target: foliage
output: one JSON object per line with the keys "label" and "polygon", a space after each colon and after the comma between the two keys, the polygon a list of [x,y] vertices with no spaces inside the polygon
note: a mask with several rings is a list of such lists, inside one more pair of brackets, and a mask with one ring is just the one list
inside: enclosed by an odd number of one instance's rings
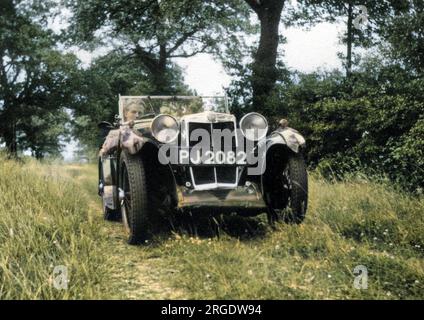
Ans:
{"label": "foliage", "polygon": [[[177,57],[190,57],[201,52],[208,52],[220,57],[233,81],[227,91],[232,101],[232,111],[239,116],[254,108],[268,116],[273,127],[279,118],[288,117],[292,125],[304,134],[308,141],[307,155],[310,165],[339,176],[349,171],[360,169],[372,173],[383,173],[411,190],[422,189],[423,173],[422,157],[423,103],[423,20],[424,0],[381,1],[367,0],[361,1],[303,0],[294,5],[286,1],[155,1],[136,1],[62,0],[70,11],[69,26],[59,38],[46,24],[57,12],[57,1],[3,0],[0,15],[0,141],[10,152],[29,151],[36,157],[57,156],[71,135],[79,141],[82,151],[94,154],[101,142],[97,134],[96,124],[104,119],[112,123],[117,110],[118,95],[160,94],[185,94],[194,93],[183,84],[182,71],[171,60]],[[309,25],[322,21],[335,22],[345,18],[350,31],[344,38],[351,47],[373,48],[373,58],[363,56],[346,77],[339,71],[304,74],[289,70],[284,66],[278,46],[285,40],[278,31],[279,24],[301,26]],[[58,41],[62,39],[82,47],[106,49],[108,53],[94,60],[84,71],[75,56],[58,49]],[[351,27],[359,4],[368,8],[369,23],[361,31]],[[246,39],[252,35],[260,35],[259,41],[250,44]]]}
{"label": "foliage", "polygon": [[273,92],[278,76],[278,70],[276,66],[278,51],[278,46],[280,42],[279,29],[282,11],[286,2],[285,0],[268,0],[264,1],[246,0],[245,1],[255,13],[260,24],[260,37],[258,46],[253,55],[253,61],[250,66],[252,73],[250,79],[252,90],[252,108],[259,108],[266,104],[268,98]]}
{"label": "foliage", "polygon": [[[154,84],[149,76],[149,72],[133,58],[127,57],[121,51],[114,51],[93,61],[90,67],[83,72],[81,79],[81,85],[79,91],[79,99],[73,110],[73,117],[72,126],[73,134],[79,141],[82,146],[88,148],[84,151],[93,150],[97,150],[102,141],[102,137],[98,136],[97,124],[102,121],[115,122],[115,117],[118,113],[118,95],[146,95],[153,94],[154,90]],[[172,95],[184,94],[191,94],[187,86],[183,84],[182,73],[178,66],[172,63],[169,67],[168,89],[168,93]]]}
{"label": "foliage", "polygon": [[301,0],[298,5],[287,18],[287,24],[300,26],[309,25],[313,25],[324,21],[333,22],[343,21],[346,26],[346,31],[341,36],[342,43],[346,45],[346,54],[339,53],[339,55],[344,61],[347,76],[349,76],[355,63],[359,62],[361,55],[354,52],[355,47],[370,48],[377,46],[381,44],[381,35],[385,32],[389,25],[388,21],[401,14],[408,14],[409,4],[410,0],[347,0],[343,1],[333,0]]}
{"label": "foliage", "polygon": [[[423,75],[421,47],[424,42],[421,30],[424,8],[424,1],[368,1],[350,2],[310,0],[298,2],[297,6],[287,8],[282,15],[283,22],[287,25],[305,26],[324,21],[337,22],[339,17],[347,17],[348,12],[352,24],[357,13],[357,5],[365,5],[368,10],[368,24],[360,30],[351,26],[348,46],[374,48],[373,55],[362,55],[361,59],[355,59],[355,68],[348,67],[348,77],[337,71],[319,71],[308,74],[289,71],[280,64],[276,89],[269,93],[256,110],[268,115],[272,129],[281,117],[287,117],[292,125],[305,135],[308,142],[307,157],[311,167],[319,167],[326,175],[341,177],[347,172],[363,170],[370,174],[387,174],[392,180],[412,191],[422,191],[424,176],[421,156],[424,151],[420,138],[422,134],[422,120],[424,116],[423,100]],[[253,66],[250,61],[243,63],[241,58],[248,50],[242,48],[231,52],[233,57],[227,57],[226,64],[234,79],[227,91],[232,100],[232,110],[240,115],[247,111],[245,106],[250,104],[253,93],[251,83]]]}
{"label": "foliage", "polygon": [[74,43],[105,44],[121,49],[121,53],[134,58],[149,74],[153,81],[155,94],[169,94],[169,84],[167,80],[167,75],[171,58],[190,57],[203,52],[215,52],[222,48],[221,43],[224,38],[233,32],[240,32],[243,26],[249,23],[247,7],[239,0],[226,1],[222,0],[216,1],[191,0],[177,1],[145,1],[129,0],[121,1],[85,0],[64,0],[65,4],[72,12],[71,26],[66,34]]}
{"label": "foliage", "polygon": [[382,29],[382,37],[388,42],[389,46],[385,52],[391,58],[401,62],[414,73],[422,75],[424,72],[424,56],[422,53],[424,50],[424,33],[423,29],[424,21],[424,0],[414,0],[412,1],[408,1],[409,6],[408,10],[388,19],[386,23],[386,28]]}
{"label": "foliage", "polygon": [[61,142],[68,135],[64,125],[69,119],[65,110],[71,106],[73,100],[74,78],[78,72],[78,60],[71,54],[63,54],[55,49],[55,36],[45,25],[45,16],[49,10],[50,2],[30,1],[3,1],[4,8],[0,11],[0,141],[4,142],[9,152],[13,153],[29,149],[35,157],[41,158],[47,154],[57,155],[61,148]]}
{"label": "foliage", "polygon": [[422,134],[422,121],[424,115],[423,78],[413,78],[399,65],[386,66],[376,58],[367,61],[352,75],[352,79],[347,80],[338,72],[323,74],[299,75],[299,82],[280,89],[284,92],[283,110],[289,110],[286,114],[293,126],[305,134],[308,142],[308,160],[312,166],[318,166],[327,173],[339,175],[351,171],[365,169],[371,174],[377,172],[385,172],[391,178],[412,190],[423,187],[424,173],[420,156],[424,150],[419,138]]}

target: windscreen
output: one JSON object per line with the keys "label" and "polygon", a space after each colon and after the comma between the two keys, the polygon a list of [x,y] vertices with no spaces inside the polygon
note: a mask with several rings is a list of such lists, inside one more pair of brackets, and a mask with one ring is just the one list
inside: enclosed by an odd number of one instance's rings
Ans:
{"label": "windscreen", "polygon": [[194,96],[190,97],[184,96],[179,96],[171,97],[165,96],[161,97],[157,96],[141,97],[134,97],[126,96],[124,97],[120,97],[120,115],[124,122],[146,118],[153,117],[159,114],[167,114],[179,118],[185,115],[207,111],[212,111],[217,112],[228,113],[227,97],[222,96],[206,97]]}

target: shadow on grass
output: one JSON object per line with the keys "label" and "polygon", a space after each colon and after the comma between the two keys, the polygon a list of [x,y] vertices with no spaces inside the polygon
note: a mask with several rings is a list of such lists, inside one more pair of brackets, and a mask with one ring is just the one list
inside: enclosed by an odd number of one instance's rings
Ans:
{"label": "shadow on grass", "polygon": [[[150,221],[150,237],[153,242],[149,242],[150,245],[153,244],[159,245],[164,239],[168,239],[173,233],[206,239],[209,238],[218,238],[222,236],[229,236],[244,241],[263,239],[268,233],[272,231],[272,227],[269,225],[265,214],[261,214],[257,216],[246,217],[235,214],[214,214],[203,212],[179,212],[163,216],[156,216],[156,219]],[[121,218],[113,221],[109,220],[109,223],[118,225],[123,223]]]}
{"label": "shadow on grass", "polygon": [[251,240],[264,238],[270,230],[270,228],[264,214],[253,217],[244,217],[234,214],[207,214],[188,212],[180,212],[169,219],[168,226],[166,229],[163,224],[160,233],[165,233],[175,232],[182,235],[195,236],[201,238],[211,238],[226,235],[242,240]]}

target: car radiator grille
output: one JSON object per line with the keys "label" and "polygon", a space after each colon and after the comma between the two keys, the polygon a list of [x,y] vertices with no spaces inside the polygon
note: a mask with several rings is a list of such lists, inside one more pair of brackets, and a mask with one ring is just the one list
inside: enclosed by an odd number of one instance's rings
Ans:
{"label": "car radiator grille", "polygon": [[[199,165],[190,167],[191,176],[194,186],[200,188],[208,185],[218,187],[236,187],[238,182],[238,169],[236,165],[222,165],[210,166]],[[228,129],[232,132],[232,140],[231,145],[232,151],[236,152],[237,150],[235,132],[235,126],[234,122],[203,123],[190,122],[188,125],[188,137],[190,137],[191,132],[196,129],[203,129],[207,131],[211,140],[210,144],[212,151],[216,152],[219,151],[224,151],[224,140],[222,137],[220,145],[212,136],[213,129],[223,130]],[[192,147],[201,141],[189,141],[189,146]]]}

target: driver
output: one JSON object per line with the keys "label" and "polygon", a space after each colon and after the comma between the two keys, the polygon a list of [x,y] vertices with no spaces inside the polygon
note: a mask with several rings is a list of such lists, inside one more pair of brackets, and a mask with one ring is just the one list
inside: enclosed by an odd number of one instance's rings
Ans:
{"label": "driver", "polygon": [[143,109],[142,105],[134,101],[129,103],[124,106],[124,121],[129,122],[127,121],[132,121],[136,120],[140,117],[142,116]]}

